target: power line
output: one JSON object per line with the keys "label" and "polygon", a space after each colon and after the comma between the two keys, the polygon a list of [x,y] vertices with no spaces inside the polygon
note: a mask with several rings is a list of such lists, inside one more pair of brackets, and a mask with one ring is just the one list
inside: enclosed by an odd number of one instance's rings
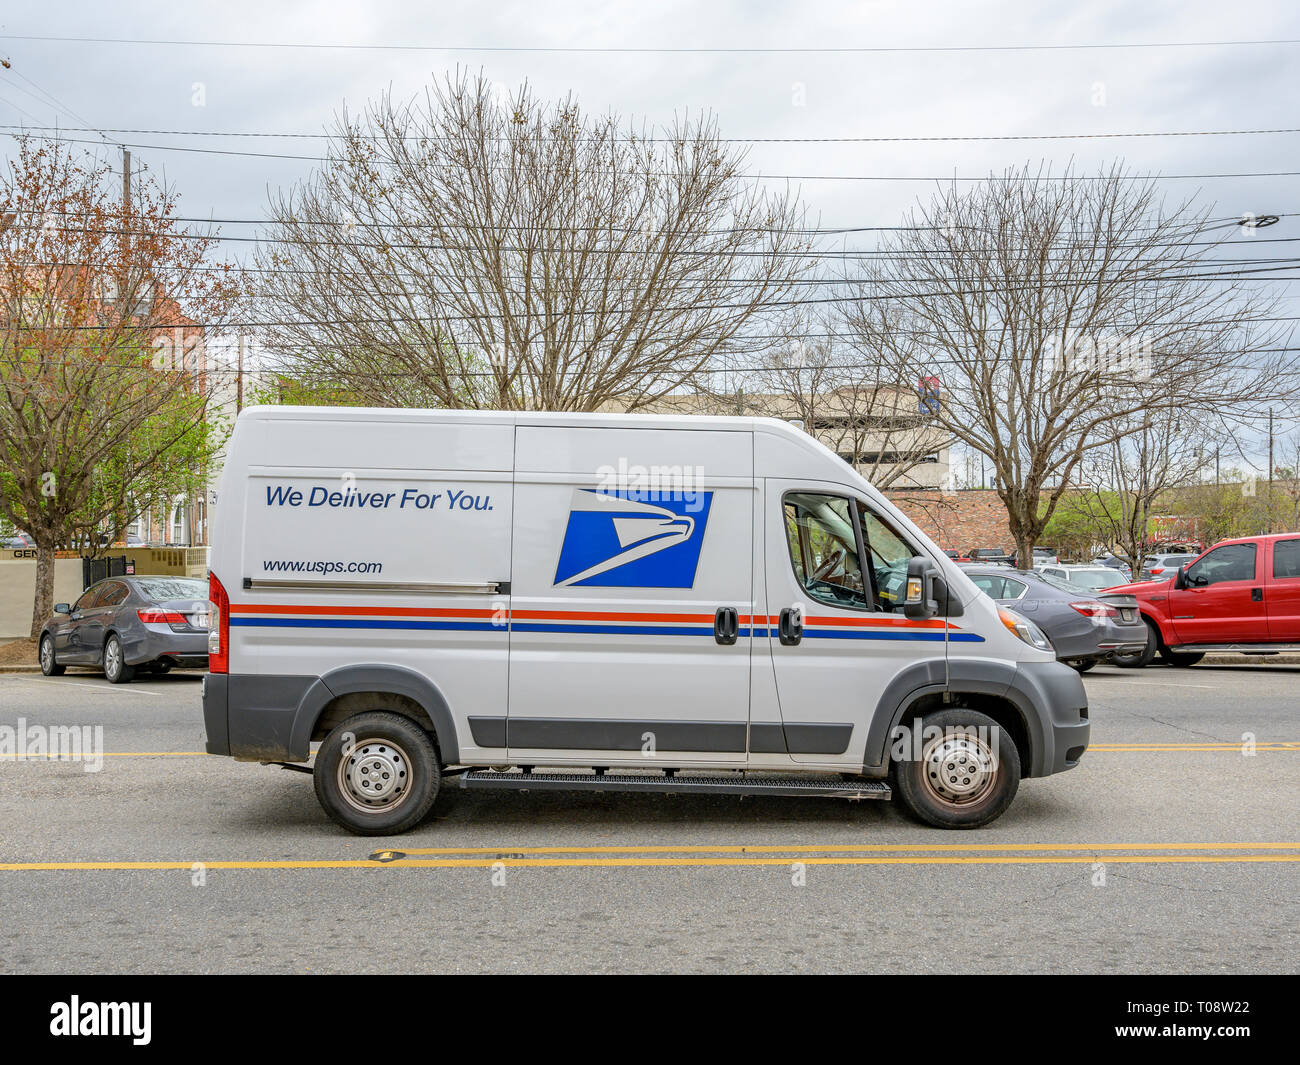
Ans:
{"label": "power line", "polygon": [[109,45],[358,51],[511,53],[546,54],[729,54],[756,55],[779,54],[885,54],[1084,51],[1117,50],[1288,46],[1300,44],[1300,39],[1251,39],[1239,40],[1042,44],[882,46],[588,46],[440,45],[418,44],[257,41],[244,41],[5,34],[0,40]]}
{"label": "power line", "polygon": [[[1297,134],[1300,127],[1289,128],[1177,131],[993,135],[864,136],[852,137],[720,137],[717,142],[740,144],[777,143],[822,144],[1016,141],[1055,140],[1142,139],[1169,137],[1214,137]],[[61,132],[111,133],[133,135],[262,139],[299,139],[332,140],[337,138],[337,133],[175,130],[143,128],[25,126],[10,124],[0,125],[0,129],[39,130]],[[423,141],[431,139],[416,134],[395,138],[372,134],[352,134],[359,139],[381,141],[393,139]],[[657,138],[651,135],[643,137],[614,138],[623,143],[655,143]]]}
{"label": "power line", "polygon": [[[1112,181],[1112,175],[1004,175],[991,174],[982,176],[940,175],[848,175],[826,174],[765,174],[761,172],[743,172],[735,176],[766,181],[825,181],[946,183],[957,182],[983,182],[991,179],[1033,182],[1040,181]],[[132,142],[123,142],[118,146],[144,150],[180,152],[243,158],[267,158],[326,163],[338,161],[326,156],[314,156],[290,153],[258,152]],[[1258,172],[1122,175],[1124,180],[1234,180],[1261,178],[1299,177],[1300,171],[1269,171]],[[85,138],[54,137],[49,139],[66,143],[97,144],[101,142]],[[22,134],[7,131],[3,135],[21,139]]]}
{"label": "power line", "polygon": [[[315,328],[346,325],[438,324],[459,322],[504,321],[520,316],[501,313],[475,314],[397,315],[369,318],[353,316],[337,319],[280,319],[233,321],[218,323],[121,324],[33,326],[19,327],[30,333],[102,332],[112,330],[127,332],[183,329],[222,330],[284,327]],[[966,296],[1004,295],[1014,291],[1036,292],[1077,289],[1084,286],[1082,281],[1072,280],[1058,283],[920,292],[858,294],[771,301],[756,308],[752,302],[724,304],[688,304],[657,309],[662,313],[701,311],[715,312],[736,310],[766,313],[789,307],[878,302],[893,300],[913,302],[921,299]],[[1219,275],[1157,275],[1131,279],[1136,284],[1151,281],[1193,281],[1234,280],[1239,278],[1226,273]],[[579,308],[566,311],[567,316],[586,318],[601,316],[609,318],[642,312],[635,309],[623,311],[609,308],[585,309]],[[1281,278],[1243,276],[1241,280],[1282,281],[1300,281],[1300,276]],[[885,285],[901,281],[927,282],[933,278],[885,279]]]}

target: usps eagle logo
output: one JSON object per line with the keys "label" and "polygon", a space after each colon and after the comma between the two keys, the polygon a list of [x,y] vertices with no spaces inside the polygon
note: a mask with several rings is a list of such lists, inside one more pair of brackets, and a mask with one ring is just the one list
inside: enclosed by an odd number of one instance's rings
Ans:
{"label": "usps eagle logo", "polygon": [[692,588],[712,500],[712,492],[698,492],[687,498],[672,498],[667,492],[660,498],[645,492],[606,492],[579,488],[574,493],[554,581],[556,587],[585,586],[663,588]]}

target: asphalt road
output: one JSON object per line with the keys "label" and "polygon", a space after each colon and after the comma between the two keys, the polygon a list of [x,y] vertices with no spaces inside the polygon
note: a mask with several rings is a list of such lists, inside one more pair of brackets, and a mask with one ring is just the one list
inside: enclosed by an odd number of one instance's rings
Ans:
{"label": "asphalt road", "polygon": [[[98,773],[72,762],[0,760],[0,972],[774,971],[779,972],[1294,972],[1300,964],[1300,666],[1199,667],[1132,672],[1102,667],[1088,675],[1094,746],[1074,772],[1024,783],[1009,813],[980,832],[942,832],[914,824],[892,803],[810,799],[463,793],[417,831],[394,840],[361,840],[334,827],[319,810],[307,775],[204,756],[197,675],[175,673],[115,688],[92,674],[0,676],[0,726],[102,725],[105,757]],[[394,864],[370,858],[381,847],[400,848],[407,858]],[[1258,746],[1251,757],[1240,746],[1249,732]]]}

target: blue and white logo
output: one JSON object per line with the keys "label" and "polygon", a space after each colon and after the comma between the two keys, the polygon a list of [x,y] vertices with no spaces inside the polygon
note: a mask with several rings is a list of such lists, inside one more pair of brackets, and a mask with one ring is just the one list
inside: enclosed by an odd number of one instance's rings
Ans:
{"label": "blue and white logo", "polygon": [[[694,493],[690,499],[673,499],[669,492],[656,499],[653,493],[620,491],[607,493],[584,489],[575,490],[554,582],[556,587],[585,586],[663,588],[692,588],[712,500],[712,492]],[[648,495],[652,501],[641,501]]]}

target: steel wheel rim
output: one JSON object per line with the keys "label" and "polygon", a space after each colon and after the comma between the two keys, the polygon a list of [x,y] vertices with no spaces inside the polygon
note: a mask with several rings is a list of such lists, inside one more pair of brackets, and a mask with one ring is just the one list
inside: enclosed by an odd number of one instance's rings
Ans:
{"label": "steel wheel rim", "polygon": [[111,678],[117,676],[120,671],[121,661],[121,650],[117,640],[110,640],[105,649],[105,672]]}
{"label": "steel wheel rim", "polygon": [[52,640],[47,636],[41,641],[40,648],[40,659],[42,668],[47,672],[54,666],[54,660],[52,644]]}
{"label": "steel wheel rim", "polygon": [[983,800],[994,789],[998,776],[997,760],[992,750],[977,734],[966,732],[951,732],[932,739],[923,749],[921,761],[922,779],[928,792],[945,805],[961,807],[973,805]]}
{"label": "steel wheel rim", "polygon": [[357,743],[342,753],[337,772],[338,790],[348,804],[360,812],[372,814],[390,811],[403,803],[411,792],[411,759],[400,745],[390,740],[372,739]]}

